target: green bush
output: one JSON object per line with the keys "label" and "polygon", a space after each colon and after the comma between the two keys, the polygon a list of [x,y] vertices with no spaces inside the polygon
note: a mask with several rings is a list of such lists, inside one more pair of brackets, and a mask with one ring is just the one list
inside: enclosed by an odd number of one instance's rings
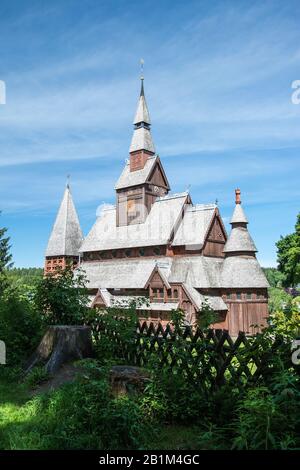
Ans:
{"label": "green bush", "polygon": [[28,302],[22,301],[12,296],[10,296],[0,301],[0,339],[4,341],[6,345],[6,355],[7,365],[10,366],[16,367],[20,365],[26,360],[40,341],[42,333],[42,323],[39,314],[32,308]]}
{"label": "green bush", "polygon": [[37,311],[39,311],[45,323],[53,325],[79,325],[84,323],[87,315],[88,293],[86,286],[86,277],[83,271],[78,270],[75,276],[71,266],[62,270],[58,269],[56,273],[51,273],[41,279],[38,283],[34,297],[34,301]]}

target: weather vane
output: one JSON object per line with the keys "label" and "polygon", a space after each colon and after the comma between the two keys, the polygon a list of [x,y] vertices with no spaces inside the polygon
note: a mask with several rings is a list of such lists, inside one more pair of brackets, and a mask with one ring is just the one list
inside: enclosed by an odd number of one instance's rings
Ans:
{"label": "weather vane", "polygon": [[142,57],[140,60],[141,79],[142,81],[144,78],[144,60]]}
{"label": "weather vane", "polygon": [[67,177],[67,186],[69,189],[70,181],[70,174],[68,174]]}

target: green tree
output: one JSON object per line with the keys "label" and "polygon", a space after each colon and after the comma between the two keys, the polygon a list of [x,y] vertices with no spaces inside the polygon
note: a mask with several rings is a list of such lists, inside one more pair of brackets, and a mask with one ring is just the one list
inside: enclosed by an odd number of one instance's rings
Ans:
{"label": "green tree", "polygon": [[6,280],[6,276],[5,271],[6,269],[11,267],[12,265],[12,256],[10,253],[10,239],[7,235],[6,237],[7,229],[5,228],[0,228],[0,295],[2,295],[7,283]]}
{"label": "green tree", "polygon": [[263,270],[269,283],[272,288],[281,288],[284,283],[285,279],[285,275],[277,269],[275,268],[263,268]]}
{"label": "green tree", "polygon": [[300,283],[300,212],[297,217],[295,228],[295,232],[284,237],[281,237],[279,241],[276,243],[277,249],[277,254],[278,268],[280,272],[285,275],[284,284],[287,288],[291,286],[294,287]]}
{"label": "green tree", "polygon": [[41,313],[44,320],[47,324],[61,324],[59,325],[83,324],[86,317],[88,301],[88,292],[86,286],[86,277],[83,271],[77,270],[75,276],[71,266],[69,266],[63,270],[59,270],[44,277],[38,282],[34,299],[36,307]]}

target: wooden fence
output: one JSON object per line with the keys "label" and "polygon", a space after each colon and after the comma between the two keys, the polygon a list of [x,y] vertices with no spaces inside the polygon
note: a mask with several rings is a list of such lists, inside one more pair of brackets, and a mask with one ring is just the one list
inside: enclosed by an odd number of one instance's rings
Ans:
{"label": "wooden fence", "polygon": [[281,338],[273,338],[262,335],[248,337],[241,331],[236,339],[232,339],[226,330],[209,330],[205,332],[187,327],[176,329],[169,324],[165,326],[138,322],[129,328],[129,334],[124,336],[124,332],[128,326],[125,319],[118,319],[113,328],[111,323],[106,321],[105,315],[100,315],[92,326],[95,339],[100,341],[103,336],[111,342],[118,357],[123,359],[127,364],[142,366],[150,366],[158,368],[167,367],[175,373],[181,373],[188,379],[209,389],[215,388],[225,384],[242,387],[250,382],[256,383],[262,380],[265,382],[279,367],[293,367],[291,360],[290,345]]}

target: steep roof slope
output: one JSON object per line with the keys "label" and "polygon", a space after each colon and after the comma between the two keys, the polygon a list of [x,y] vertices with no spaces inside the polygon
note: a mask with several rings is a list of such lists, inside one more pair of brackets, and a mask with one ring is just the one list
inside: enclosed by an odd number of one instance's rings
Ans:
{"label": "steep roof slope", "polygon": [[63,197],[48,243],[46,251],[46,256],[77,256],[79,248],[83,240],[83,235],[81,230],[79,221],[72,197],[69,185],[67,185]]}

